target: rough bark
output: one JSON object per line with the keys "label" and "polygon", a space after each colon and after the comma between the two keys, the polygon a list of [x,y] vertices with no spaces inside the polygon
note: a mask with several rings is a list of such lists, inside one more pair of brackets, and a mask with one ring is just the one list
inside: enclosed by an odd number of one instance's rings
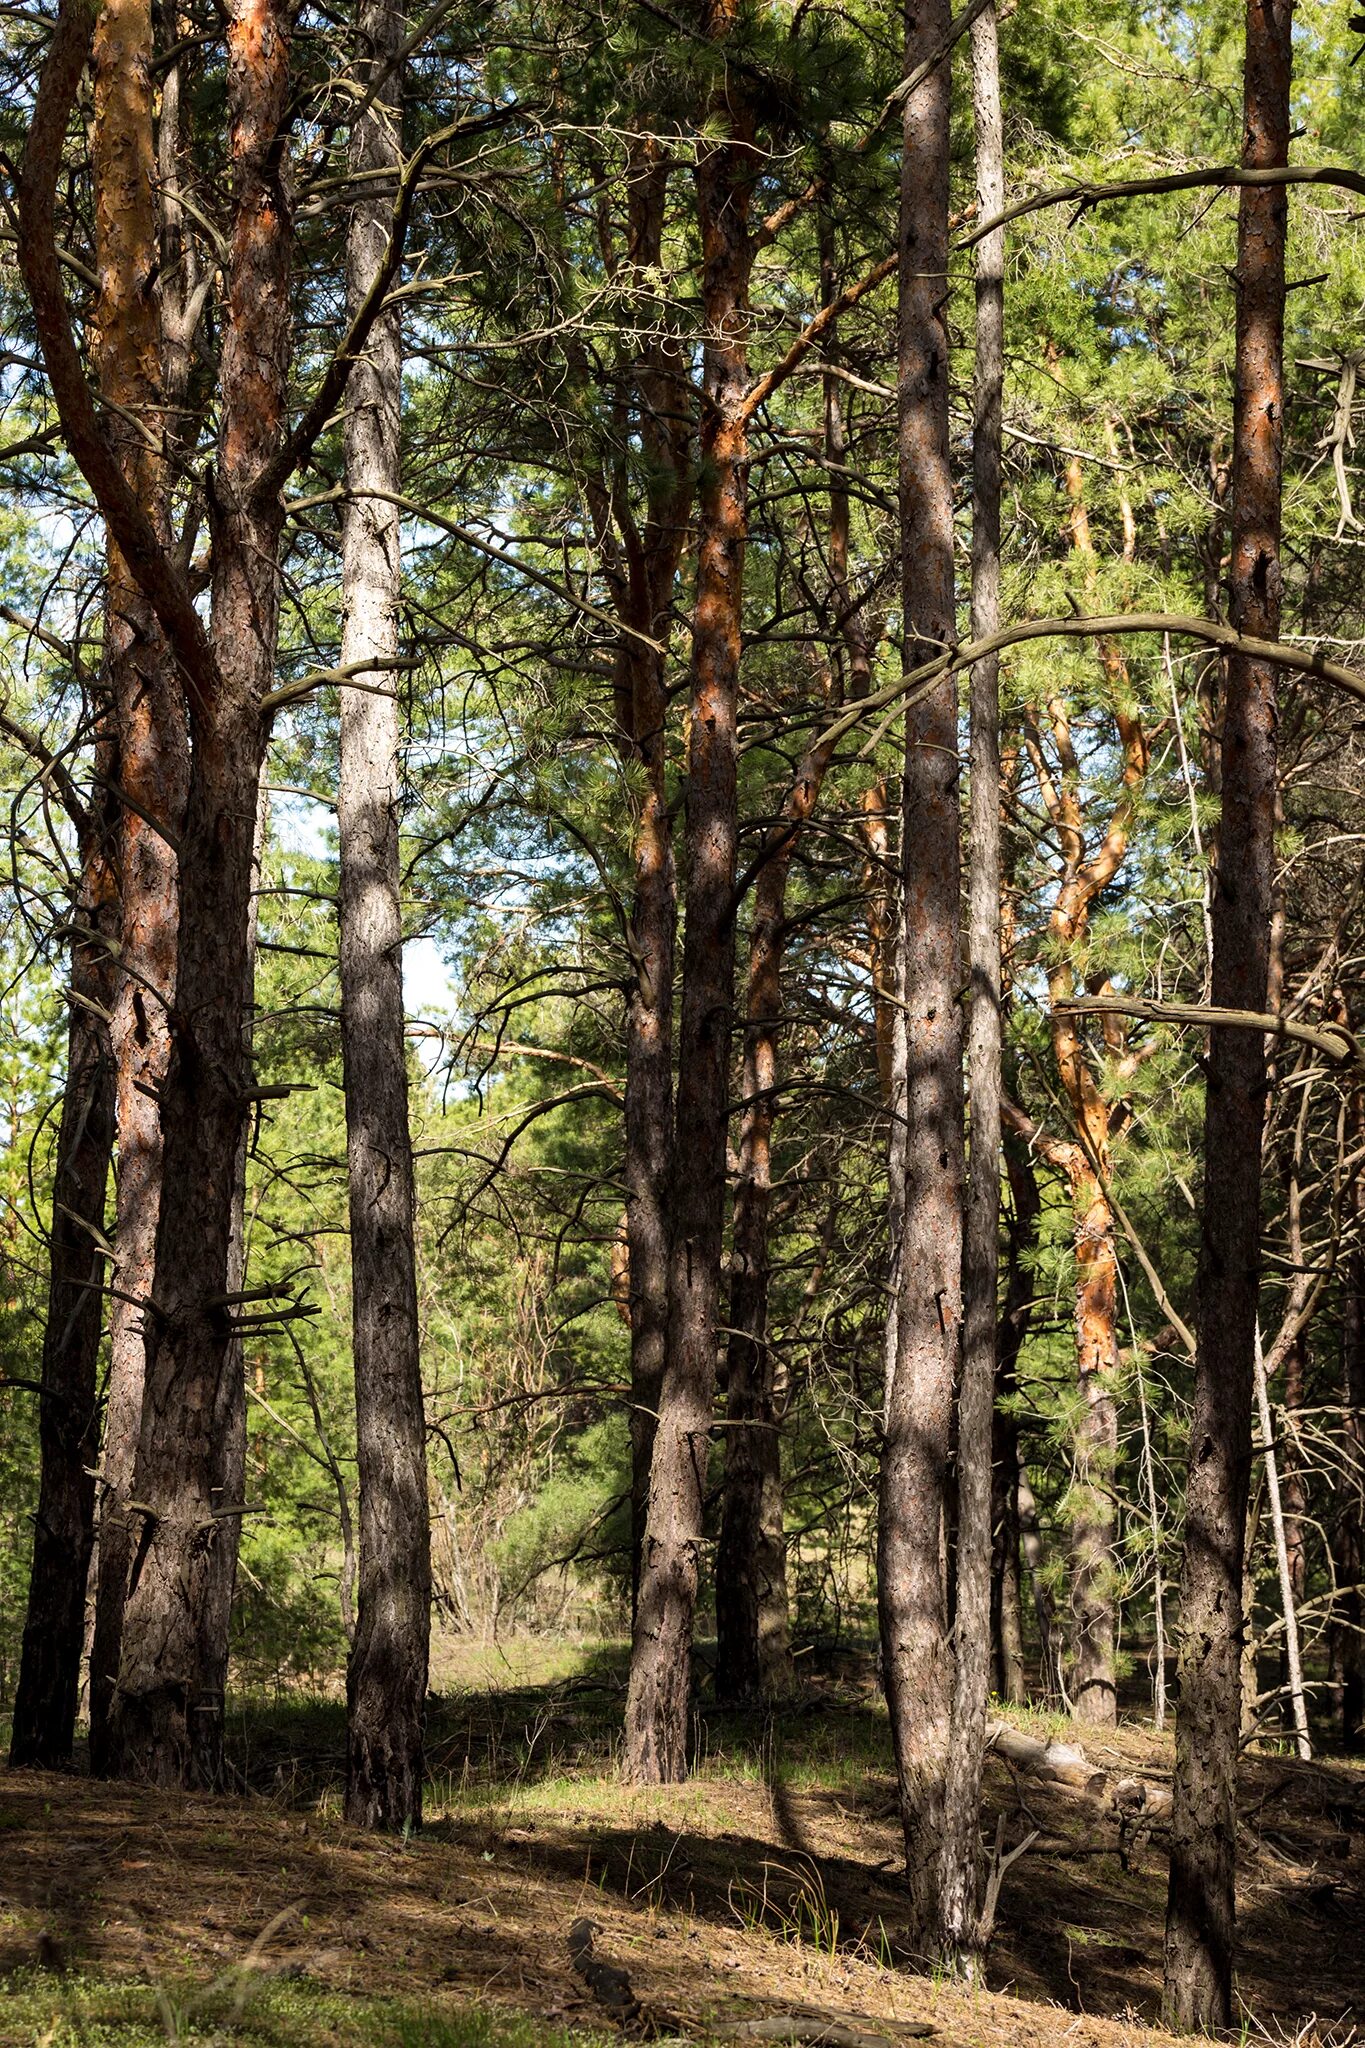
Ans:
{"label": "rough bark", "polygon": [[[109,545],[105,660],[119,734],[119,783],[131,801],[120,810],[118,856],[121,903],[119,970],[110,1033],[116,1076],[117,1155],[114,1292],[110,1306],[110,1357],[100,1469],[99,1538],[90,1669],[90,1754],[96,1773],[107,1767],[107,1724],[118,1664],[129,1559],[129,1518],[142,1403],[145,1305],[152,1295],[155,1239],[160,1203],[161,1135],[157,1097],[169,1060],[177,923],[177,879],[174,846],[183,818],[189,751],[184,709],[159,623],[115,543]],[[100,13],[93,45],[94,115],[91,144],[100,297],[96,317],[96,356],[101,395],[114,407],[110,428],[125,474],[163,542],[169,541],[165,438],[156,425],[184,395],[183,378],[164,374],[162,313],[146,281],[168,250],[156,202],[158,174],[166,168],[154,155],[153,18],[148,0],[113,0]],[[163,91],[163,143],[175,138],[178,79],[170,77]],[[172,277],[163,275],[162,303],[176,293]]]}
{"label": "rough bark", "polygon": [[[1223,1027],[1210,1032],[1195,1391],[1191,1422],[1181,1620],[1180,1693],[1165,1956],[1167,2017],[1182,2028],[1211,2030],[1230,2025],[1236,1918],[1236,1798],[1243,1539],[1250,1463],[1253,1363],[1260,1264],[1260,1188],[1266,1061],[1260,1034]],[[1241,633],[1274,638],[1279,625],[1286,197],[1284,189],[1244,188],[1239,198],[1230,591],[1232,625]],[[1212,998],[1216,1005],[1261,1011],[1266,1001],[1273,876],[1276,767],[1274,671],[1269,665],[1237,653],[1229,660],[1222,713],[1222,812],[1213,913]],[[1247,0],[1243,166],[1283,166],[1289,146],[1292,0]]]}
{"label": "rough bark", "polygon": [[[403,1010],[399,822],[401,795],[400,730],[397,696],[343,689],[338,799],[342,1032],[349,1180],[353,1337],[359,1488],[359,1571],[357,1624],[348,1666],[346,1818],[355,1825],[403,1832],[420,1825],[430,1612],[430,1540],[414,1238],[415,1196]],[[379,317],[346,389],[342,664],[374,660],[373,684],[394,690],[381,662],[398,651],[401,559],[400,511],[371,492],[400,492],[401,323],[394,308]],[[387,0],[371,0],[360,12],[358,82],[389,72],[351,136],[350,168],[360,174],[399,165],[401,11]],[[389,201],[371,196],[354,204],[348,230],[346,283],[353,316],[371,288],[387,247]]]}
{"label": "rough bark", "polygon": [[[943,1559],[952,1414],[961,1321],[963,1142],[958,771],[955,691],[946,680],[906,716],[898,977],[905,1065],[900,1219],[894,1348],[890,1350],[880,1480],[878,1548],[879,1623],[907,1859],[909,1944],[927,1959],[941,1955],[945,1933],[939,1859],[948,1761],[951,1666]],[[950,87],[948,66],[940,62],[905,100],[902,155],[898,335],[899,460],[905,668],[955,642],[947,300]],[[948,0],[912,1],[906,12],[906,72],[947,42]]]}
{"label": "rough bark", "polygon": [[227,316],[220,371],[222,424],[214,485],[211,632],[216,671],[212,696],[191,697],[194,740],[180,863],[181,900],[171,1058],[162,1097],[163,1193],[155,1260],[156,1302],[147,1326],[146,1378],[135,1488],[138,1515],[110,1732],[111,1768],[158,1782],[217,1783],[221,1770],[223,1654],[204,1638],[204,1618],[219,1609],[235,1550],[240,1502],[224,1499],[224,1418],[232,1413],[231,1239],[236,1161],[252,1089],[247,1033],[252,867],[264,731],[261,706],[273,680],[278,623],[281,499],[260,480],[283,446],[289,339],[290,222],[283,178],[284,125],[289,76],[287,17],[273,0],[233,0],[228,21],[229,142],[233,174],[233,232],[227,267]]}
{"label": "rough bark", "polygon": [[[677,1092],[673,1190],[667,1351],[651,1468],[646,1534],[633,1639],[625,1734],[625,1767],[635,1782],[672,1782],[685,1775],[691,1644],[697,1590],[704,1482],[715,1380],[717,1310],[722,1260],[735,936],[732,899],[737,874],[736,721],[748,491],[747,381],[748,281],[754,250],[749,228],[753,121],[732,80],[729,94],[716,105],[727,133],[698,143],[696,187],[703,256],[704,347],[697,585],[693,638],[686,827],[685,930]],[[719,40],[732,25],[728,6],[717,0],[707,13],[708,32]]]}
{"label": "rough bark", "polygon": [[[113,1131],[114,1090],[107,1021],[114,990],[118,906],[111,807],[96,790],[94,807],[78,816],[80,877],[70,919],[67,1060],[55,1153],[47,1302],[39,1397],[39,1488],[20,1667],[14,1703],[10,1756],[12,1766],[60,1767],[71,1761],[85,1625],[85,1594],[94,1524],[94,1471],[99,1433],[97,1366],[103,1324],[105,1199]],[[101,743],[99,767],[109,771],[111,748]]]}
{"label": "rough bark", "polygon": [[[957,1519],[952,1702],[941,1875],[944,1958],[954,1973],[974,1977],[990,1932],[982,1913],[980,1800],[991,1654],[993,1410],[996,1384],[1001,1150],[1002,1041],[1000,731],[998,656],[987,656],[971,671],[968,926],[970,1008],[967,1043],[971,1151],[963,1240],[962,1356],[957,1429]],[[971,633],[974,640],[989,637],[999,625],[1004,244],[1002,231],[980,244],[977,259],[974,387]],[[1003,207],[1003,139],[996,16],[988,5],[971,26],[977,209],[987,217]]]}
{"label": "rough bark", "polygon": [[[642,776],[632,844],[634,891],[630,925],[631,975],[626,1004],[625,1172],[631,1344],[632,1558],[633,1611],[638,1594],[654,1436],[664,1369],[667,1330],[672,1156],[672,1053],[677,884],[666,782],[667,698],[664,656],[637,636],[664,639],[693,495],[689,458],[693,431],[691,389],[676,338],[664,326],[647,342],[635,375],[639,435],[650,473],[644,527],[628,531],[626,572],[620,598],[629,633],[622,634],[616,656],[618,722]],[[634,145],[629,198],[629,263],[639,276],[659,272],[671,159],[655,137]]]}

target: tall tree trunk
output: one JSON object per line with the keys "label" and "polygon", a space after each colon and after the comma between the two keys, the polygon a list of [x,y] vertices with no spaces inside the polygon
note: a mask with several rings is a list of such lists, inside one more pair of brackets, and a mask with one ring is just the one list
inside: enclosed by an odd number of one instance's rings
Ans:
{"label": "tall tree trunk", "polygon": [[160,1783],[217,1783],[221,1773],[224,1653],[204,1641],[203,1617],[221,1605],[221,1543],[235,1548],[241,1502],[223,1499],[223,1418],[231,1409],[234,1305],[229,1299],[236,1160],[253,1087],[247,1037],[252,869],[264,732],[261,705],[274,679],[283,504],[260,480],[283,443],[290,334],[288,294],[291,232],[282,165],[290,61],[287,16],[276,0],[231,0],[228,24],[229,143],[233,172],[233,232],[227,267],[227,316],[220,375],[222,425],[213,493],[213,567],[210,634],[218,669],[211,701],[190,683],[194,743],[180,863],[181,900],[171,1058],[162,1097],[163,1191],[155,1261],[155,1304],[147,1325],[146,1385],[135,1482],[138,1518],[125,1612],[118,1684],[110,1719],[111,1768]]}
{"label": "tall tree trunk", "polygon": [[[905,1062],[903,1168],[894,1350],[888,1368],[878,1528],[879,1623],[907,1858],[909,1945],[927,1959],[941,1955],[946,1931],[940,1857],[948,1763],[951,1669],[943,1559],[952,1415],[961,1323],[963,1142],[958,766],[955,686],[948,680],[906,714],[902,833],[902,889],[898,971]],[[947,303],[950,85],[948,64],[940,61],[905,100],[901,183],[898,373],[904,665],[910,669],[955,641]],[[906,12],[905,69],[909,73],[948,42],[949,0],[911,1]]]}
{"label": "tall tree trunk", "polygon": [[[1255,1032],[1213,1029],[1207,1074],[1203,1235],[1181,1607],[1181,1674],[1165,1957],[1165,2004],[1173,2024],[1210,2031],[1231,2024],[1236,1915],[1236,1774],[1239,1728],[1239,1639],[1242,1622],[1242,1552],[1250,1460],[1253,1367],[1260,1265],[1260,1185],[1266,1063],[1264,1042]],[[1286,192],[1245,187],[1239,196],[1230,595],[1232,624],[1241,632],[1274,639],[1279,631]],[[1276,798],[1275,686],[1273,669],[1242,656],[1229,658],[1222,718],[1222,813],[1213,914],[1213,1004],[1261,1012],[1266,1006]],[[1292,0],[1247,0],[1243,165],[1254,168],[1285,165],[1289,146]]]}
{"label": "tall tree trunk", "polygon": [[[787,884],[802,829],[815,809],[833,749],[815,744],[801,758],[788,793],[781,824],[762,850],[750,933],[738,1178],[734,1203],[722,1526],[716,1560],[717,1696],[726,1701],[777,1695],[790,1688],[793,1675],[783,1513],[777,1361],[767,1341],[770,1278],[771,1146],[776,1107],[778,1039],[782,1023]],[[850,498],[844,473],[846,451],[839,381],[825,378],[825,453],[830,466],[830,595],[847,661],[847,688],[854,697],[866,696],[871,680],[871,636],[849,579]],[[838,294],[832,217],[822,204],[818,222],[821,305],[830,305]],[[830,702],[839,702],[844,690],[835,683]]]}
{"label": "tall tree trunk", "polygon": [[[951,1724],[942,1861],[944,1955],[955,1973],[975,1977],[990,1929],[982,1922],[980,1800],[991,1655],[993,1415],[996,1383],[1002,1118],[1001,781],[998,655],[973,664],[970,686],[970,770],[968,928],[971,1003],[966,1051],[970,1109],[970,1164],[963,1245],[962,1358],[957,1437],[957,1529]],[[973,447],[971,638],[984,640],[999,628],[1002,402],[1004,366],[1004,233],[998,229],[981,244],[977,256]],[[987,219],[1003,209],[1003,138],[996,15],[988,5],[971,26],[978,211]]]}
{"label": "tall tree trunk", "polygon": [[[78,816],[80,881],[71,910],[66,1069],[54,1164],[47,1313],[43,1339],[39,1417],[40,1477],[23,1642],[12,1724],[10,1761],[13,1766],[59,1767],[71,1761],[85,1625],[85,1595],[94,1523],[94,1470],[98,1441],[97,1365],[103,1327],[105,1202],[113,1129],[114,1090],[107,1021],[114,993],[118,914],[111,805],[98,788],[93,805]],[[108,738],[100,740],[98,768],[111,771]]]}
{"label": "tall tree trunk", "polygon": [[[118,979],[110,1030],[115,1067],[117,1148],[114,1292],[110,1307],[110,1358],[100,1470],[99,1533],[90,1670],[90,1755],[96,1773],[108,1768],[108,1715],[117,1673],[130,1553],[128,1514],[141,1421],[146,1303],[151,1299],[161,1180],[161,1133],[158,1097],[168,1066],[177,932],[176,840],[184,816],[189,744],[183,702],[155,613],[111,542],[106,657],[119,731],[119,782],[131,801],[120,810],[118,859],[122,906]],[[163,81],[159,162],[153,155],[153,17],[147,0],[113,0],[101,12],[94,42],[95,106],[92,149],[101,309],[97,324],[101,389],[124,412],[116,428],[125,473],[164,542],[170,540],[165,451],[125,425],[129,416],[148,426],[185,399],[185,376],[163,361],[163,322],[156,298],[144,285],[160,254],[162,306],[183,295],[182,254],[170,223],[157,220],[156,194],[174,189],[180,75],[174,65]]]}
{"label": "tall tree trunk", "polygon": [[[632,971],[626,1006],[625,1166],[631,1344],[632,1614],[637,1603],[648,1504],[649,1475],[666,1352],[672,1160],[672,1013],[678,888],[666,783],[668,702],[664,655],[636,636],[665,637],[692,496],[689,459],[693,430],[690,386],[677,340],[660,322],[635,371],[639,434],[649,467],[647,516],[629,556],[622,604],[634,633],[622,634],[616,657],[618,720],[643,777],[632,843],[634,890],[630,932]],[[629,262],[641,280],[659,274],[671,158],[656,138],[646,137],[633,146],[628,205]]]}
{"label": "tall tree trunk", "polygon": [[[748,216],[754,164],[752,119],[733,82],[718,108],[728,129],[722,140],[699,139],[696,184],[703,253],[704,354],[698,537],[686,823],[686,874],[683,978],[675,1139],[667,1353],[651,1467],[648,1516],[633,1641],[625,1734],[626,1769],[635,1782],[672,1782],[685,1776],[691,1651],[708,1446],[715,1386],[717,1312],[723,1248],[735,931],[733,908],[737,848],[736,721],[748,491],[747,377],[748,281],[754,255]],[[728,0],[714,0],[707,13],[708,33],[720,40],[733,24]]]}
{"label": "tall tree trunk", "polygon": [[[357,1627],[348,1665],[346,1818],[355,1825],[403,1832],[420,1824],[430,1615],[430,1539],[414,1237],[415,1197],[403,1009],[399,823],[401,791],[398,697],[345,688],[341,694],[341,748],[338,798],[342,1035],[347,1123],[360,1536]],[[395,678],[381,664],[398,650],[401,573],[400,513],[373,493],[399,492],[402,343],[399,313],[393,308],[379,317],[348,385],[346,406],[342,664],[373,660],[372,682],[393,691]],[[399,66],[404,16],[390,0],[367,0],[358,17],[358,82],[389,72],[351,137],[350,169],[361,176],[401,164]],[[391,201],[381,193],[355,202],[347,242],[347,286],[352,316],[372,287],[386,250]]]}

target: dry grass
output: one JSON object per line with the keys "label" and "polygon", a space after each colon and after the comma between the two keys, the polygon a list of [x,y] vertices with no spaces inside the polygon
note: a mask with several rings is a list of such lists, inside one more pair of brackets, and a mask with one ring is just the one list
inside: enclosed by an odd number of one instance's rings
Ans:
{"label": "dry grass", "polygon": [[[270,1761],[289,1733],[288,1716],[244,1752],[261,1792],[221,1801],[172,1796],[37,1774],[0,1776],[0,1968],[26,1996],[0,2005],[0,2042],[35,2042],[32,1970],[45,1959],[105,1983],[222,1981],[279,1914],[258,1971],[315,1997],[316,2011],[251,2040],[463,2042],[450,2028],[461,2014],[521,2016],[538,2042],[554,2027],[602,2025],[570,1966],[564,1936],[580,1913],[599,1923],[598,1951],[629,1971],[637,1994],[679,2032],[703,2040],[712,2025],[799,2006],[884,2022],[931,2021],[947,2048],[1063,2043],[1089,2048],[1168,2041],[1156,2028],[1165,1873],[1160,1841],[1135,1842],[1121,1858],[1114,1825],[1065,1794],[1029,1791],[1025,1817],[1009,1771],[991,1766],[989,1805],[1043,1835],[1007,1878],[988,1991],[972,1994],[915,1973],[904,1942],[884,1724],[856,1693],[831,1690],[788,1719],[709,1724],[702,1774],[687,1786],[648,1793],[619,1784],[610,1752],[618,1705],[607,1678],[449,1701],[434,1719],[433,1749],[445,1759],[423,1835],[406,1844],[358,1836],[336,1818],[326,1718],[305,1723],[308,1768],[285,1775]],[[1280,1757],[1249,1760],[1243,1781],[1246,1846],[1241,1984],[1251,2039],[1293,2040],[1311,2011],[1323,2016],[1318,2038],[1336,2040],[1365,2007],[1365,1774],[1338,1764],[1301,1765]],[[1158,1774],[1170,1764],[1169,1744],[1136,1725],[1086,1745],[1098,1764]],[[371,2030],[354,2033],[316,2013],[346,2012],[348,1999]],[[401,2006],[409,2032],[383,2032]]]}

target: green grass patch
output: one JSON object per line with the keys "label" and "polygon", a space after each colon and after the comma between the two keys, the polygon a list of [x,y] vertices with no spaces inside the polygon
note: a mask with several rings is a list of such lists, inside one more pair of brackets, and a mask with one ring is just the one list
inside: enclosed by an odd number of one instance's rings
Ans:
{"label": "green grass patch", "polygon": [[538,2018],[503,2014],[488,2008],[433,2007],[351,1995],[303,1980],[246,1979],[231,1972],[211,1984],[120,1980],[32,1971],[0,1979],[0,2043],[5,2048],[161,2048],[161,2043],[227,2048],[589,2048],[607,2040],[605,2035],[558,2028]]}

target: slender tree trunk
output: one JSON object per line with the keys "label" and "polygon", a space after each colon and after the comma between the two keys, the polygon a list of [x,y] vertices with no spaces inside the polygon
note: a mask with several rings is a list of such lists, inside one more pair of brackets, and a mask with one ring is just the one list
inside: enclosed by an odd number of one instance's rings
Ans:
{"label": "slender tree trunk", "polygon": [[[114,991],[118,914],[111,807],[97,788],[93,808],[78,819],[81,881],[71,911],[66,1070],[55,1154],[47,1313],[43,1339],[39,1417],[40,1480],[20,1667],[13,1714],[10,1763],[16,1766],[60,1767],[71,1762],[85,1626],[85,1595],[94,1523],[94,1470],[99,1432],[97,1365],[103,1325],[105,1200],[113,1130],[114,1090],[107,1021]],[[103,741],[99,766],[109,772],[111,748]]]}
{"label": "slender tree trunk", "polygon": [[1365,1254],[1357,1250],[1350,1265],[1348,1319],[1343,1335],[1343,1390],[1351,1468],[1348,1497],[1343,1510],[1345,1527],[1338,1570],[1343,1581],[1341,1666],[1342,1672],[1342,1744],[1349,1755],[1365,1749],[1365,1556]]}
{"label": "slender tree trunk", "polygon": [[[958,768],[955,688],[949,681],[906,714],[902,836],[902,890],[898,972],[905,1061],[903,1168],[894,1350],[889,1365],[880,1482],[878,1548],[880,1635],[907,1857],[909,1945],[927,1959],[941,1956],[946,1933],[941,1871],[952,1681],[944,1568],[945,1518],[961,1313],[963,1142]],[[949,342],[946,328],[950,93],[949,66],[941,61],[905,100],[901,183],[898,375],[904,660],[907,670],[955,640],[951,469],[949,461]],[[912,1],[906,12],[906,72],[948,43],[949,0]]]}
{"label": "slender tree trunk", "polygon": [[[793,1676],[782,1498],[780,1418],[776,1360],[766,1340],[770,1283],[771,1143],[776,1110],[777,1052],[782,1016],[787,885],[800,834],[818,802],[831,750],[817,745],[808,749],[798,765],[779,826],[757,879],[749,949],[739,1168],[733,1221],[723,1516],[716,1563],[717,1655],[715,1681],[718,1698],[730,1700],[777,1695],[790,1688]],[[843,472],[846,452],[839,382],[825,378],[825,451],[830,464],[830,592],[848,662],[848,689],[855,698],[867,694],[871,675],[870,635],[849,581],[850,498]],[[833,303],[837,290],[831,214],[822,205],[818,224],[821,304]]]}
{"label": "slender tree trunk", "polygon": [[1015,1705],[1027,1699],[1020,1567],[1019,1422],[1002,1404],[1014,1392],[1016,1367],[1030,1319],[1033,1278],[1027,1258],[1035,1243],[1041,1204],[1030,1156],[1016,1140],[1006,1140],[1003,1144],[1012,1197],[1008,1228],[1008,1276],[997,1344],[997,1374],[992,1443],[993,1475],[992,1511],[993,1539],[992,1637],[998,1694]]}
{"label": "slender tree trunk", "polygon": [[[957,1435],[957,1525],[953,1687],[941,1878],[945,1959],[958,1974],[976,1977],[990,1929],[982,1922],[980,1802],[991,1650],[993,1413],[996,1384],[1001,1150],[1002,1028],[999,659],[994,655],[974,665],[971,676],[968,934],[971,1003],[966,1051],[970,1109],[970,1163],[963,1246],[962,1362]],[[1004,233],[999,229],[978,248],[973,441],[972,638],[986,639],[999,625]],[[996,16],[988,5],[971,26],[978,210],[987,219],[1004,208],[1003,141]]]}
{"label": "slender tree trunk", "polygon": [[[128,1514],[141,1421],[146,1303],[151,1299],[161,1183],[161,1133],[158,1097],[168,1066],[177,933],[177,871],[174,844],[184,817],[189,744],[183,702],[155,614],[111,542],[106,657],[119,730],[119,782],[131,800],[120,812],[118,857],[122,906],[118,979],[110,1030],[116,1077],[117,1172],[114,1282],[110,1311],[110,1358],[100,1470],[99,1539],[90,1666],[90,1754],[97,1774],[108,1767],[108,1717],[117,1673],[130,1554]],[[153,160],[153,19],[147,0],[113,0],[101,12],[94,42],[95,106],[92,152],[102,313],[97,321],[100,380],[105,397],[124,410],[119,431],[124,471],[165,543],[170,540],[164,450],[125,425],[130,415],[149,428],[184,397],[184,379],[163,363],[163,324],[156,297],[144,288],[160,247],[163,306],[179,294],[181,253],[166,222],[157,223],[156,189],[172,190],[178,128],[179,71],[174,65],[163,83],[159,164]]]}
{"label": "slender tree trunk", "polygon": [[1307,1762],[1312,1756],[1300,1659],[1296,1601],[1288,1543],[1288,1529],[1275,1436],[1274,1416],[1269,1397],[1267,1368],[1261,1352],[1261,1341],[1258,1327],[1254,1352],[1254,1389],[1264,1448],[1263,1455],[1267,1503],[1269,1507],[1279,1582],[1284,1639],[1283,1667],[1287,1675],[1288,1696],[1285,1703],[1289,1725],[1294,1729],[1298,1758]]}
{"label": "slender tree trunk", "polygon": [[[685,1776],[692,1634],[697,1591],[703,1498],[715,1381],[717,1312],[723,1248],[735,935],[733,909],[737,845],[736,720],[748,490],[747,381],[747,287],[754,252],[748,226],[753,159],[753,122],[730,82],[724,139],[699,141],[696,181],[703,253],[704,358],[696,595],[686,825],[685,929],[676,1114],[667,1353],[651,1467],[648,1515],[634,1633],[625,1732],[625,1767],[635,1782],[672,1782]],[[719,40],[732,25],[728,5],[718,0],[708,13],[708,31]]]}
{"label": "slender tree trunk", "polygon": [[[1207,1075],[1203,1228],[1195,1389],[1191,1429],[1181,1613],[1181,1676],[1165,1959],[1165,2002],[1170,2021],[1189,2030],[1230,2025],[1236,1917],[1236,1774],[1239,1727],[1242,1549],[1250,1462],[1253,1365],[1260,1263],[1260,1183],[1266,1064],[1263,1040],[1251,1031],[1212,1030]],[[1246,188],[1239,194],[1234,442],[1231,524],[1231,618],[1237,630],[1271,639],[1279,628],[1286,193]],[[1214,906],[1213,1004],[1260,1011],[1266,1006],[1276,798],[1275,683],[1271,668],[1237,655],[1229,659],[1222,719],[1222,812]],[[1292,0],[1247,0],[1243,164],[1258,167],[1286,164],[1289,144]]]}
{"label": "slender tree trunk", "polygon": [[1108,1727],[1116,1723],[1115,1581],[1116,1577],[1114,1488],[1118,1448],[1118,1419],[1113,1393],[1121,1365],[1117,1333],[1118,1272],[1112,1211],[1100,1182],[1076,1147],[1072,1197],[1076,1214],[1076,1360],[1082,1408],[1075,1439],[1071,1518],[1073,1663],[1070,1691],[1077,1719]]}
{"label": "slender tree trunk", "polygon": [[[632,845],[634,888],[630,935],[632,970],[626,1005],[625,1166],[631,1343],[632,1551],[632,1615],[637,1605],[653,1445],[664,1370],[667,1331],[672,1159],[672,1015],[678,887],[666,783],[668,703],[664,656],[634,635],[664,639],[693,495],[689,460],[693,429],[690,386],[676,339],[664,328],[649,342],[636,372],[639,434],[650,468],[647,516],[630,555],[623,601],[634,634],[622,634],[617,655],[618,722],[643,775]],[[671,160],[656,138],[648,137],[634,145],[629,190],[629,261],[641,280],[659,273]]]}
{"label": "slender tree trunk", "polygon": [[733,1222],[723,1517],[716,1562],[717,1696],[730,1701],[780,1693],[792,1678],[775,1359],[767,1341],[772,1132],[775,1116],[787,883],[800,832],[817,804],[831,749],[814,745],[798,766],[773,852],[757,877],[749,953],[739,1170]]}
{"label": "slender tree trunk", "polygon": [[[342,691],[339,799],[341,996],[348,1153],[360,1531],[357,1627],[348,1666],[346,1819],[357,1825],[403,1832],[420,1825],[430,1612],[430,1540],[414,1238],[415,1198],[403,1009],[399,821],[401,786],[398,698],[368,689]],[[395,689],[381,662],[398,651],[401,562],[400,511],[370,493],[399,491],[402,337],[397,309],[381,315],[348,385],[346,406],[342,664],[373,659],[375,684]],[[367,0],[358,17],[360,83],[387,67],[389,75],[351,136],[350,167],[354,175],[394,168],[401,162],[401,92],[396,58],[403,36],[402,10],[388,0]],[[347,283],[352,315],[370,291],[386,250],[391,201],[383,194],[355,202],[347,237]]]}
{"label": "slender tree trunk", "polygon": [[289,75],[288,19],[275,0],[232,0],[228,24],[228,101],[234,225],[227,267],[227,315],[220,373],[222,425],[215,483],[210,634],[219,669],[213,702],[191,699],[194,741],[180,864],[181,899],[172,1054],[162,1098],[163,1189],[135,1488],[138,1505],[117,1688],[110,1720],[111,1768],[160,1783],[216,1783],[221,1772],[223,1655],[203,1641],[203,1618],[218,1604],[224,1564],[213,1557],[220,1543],[235,1545],[241,1503],[222,1499],[223,1417],[231,1402],[233,1304],[228,1300],[236,1159],[252,1088],[244,995],[249,971],[252,868],[263,739],[262,702],[274,679],[283,505],[258,479],[282,445],[289,346],[290,225],[282,162]]}
{"label": "slender tree trunk", "polygon": [[[1307,1339],[1301,1334],[1290,1343],[1285,1361],[1284,1399],[1283,1408],[1286,1425],[1283,1462],[1280,1477],[1284,1523],[1287,1582],[1291,1602],[1296,1616],[1307,1595],[1308,1496],[1298,1433],[1297,1418],[1304,1407]],[[1287,1641],[1281,1656],[1281,1685],[1293,1686]],[[1292,1693],[1286,1699],[1284,1717],[1287,1727],[1294,1724],[1294,1701]]]}

